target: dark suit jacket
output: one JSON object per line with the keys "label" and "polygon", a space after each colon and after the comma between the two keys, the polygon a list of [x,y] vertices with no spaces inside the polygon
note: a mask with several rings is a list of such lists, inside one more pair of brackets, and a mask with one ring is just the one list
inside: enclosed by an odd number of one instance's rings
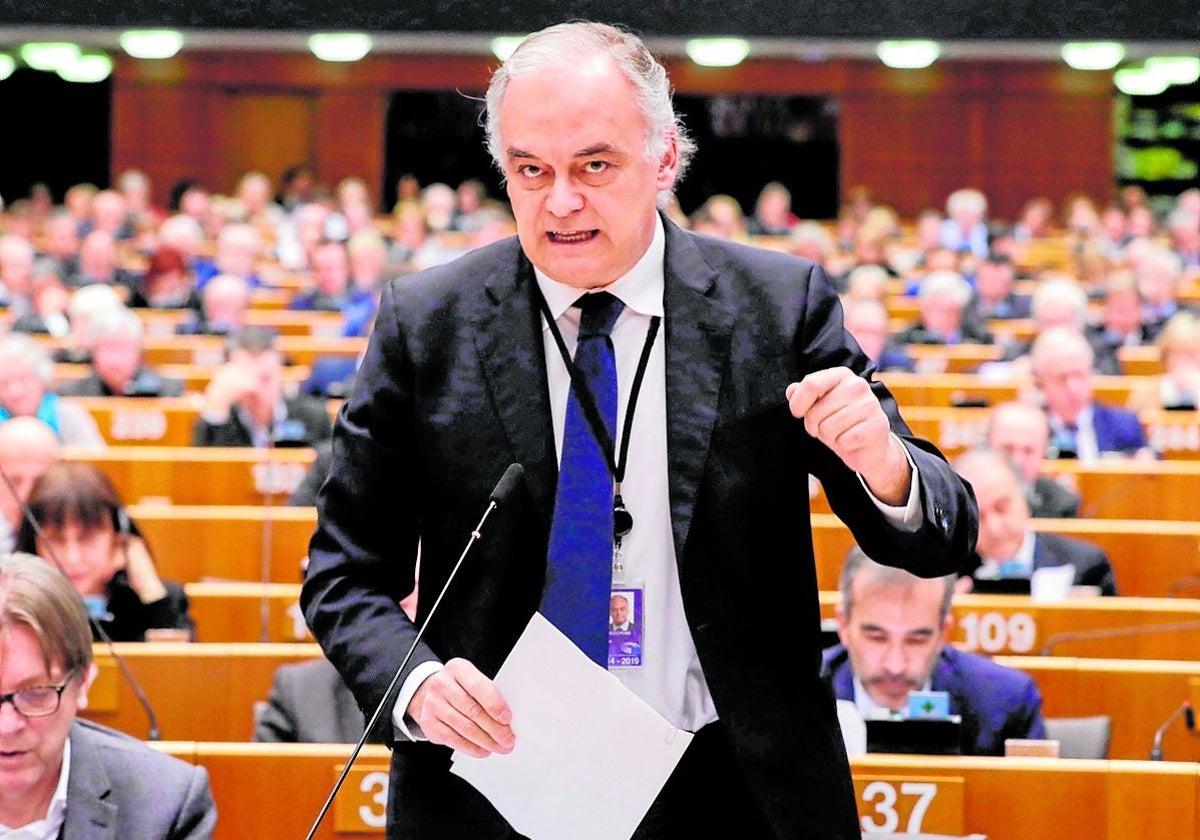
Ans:
{"label": "dark suit jacket", "polygon": [[[1004,756],[1006,738],[1023,738],[1042,739],[1046,737],[1041,709],[1042,701],[1035,681],[1023,672],[1001,666],[984,656],[959,651],[948,645],[941,650],[932,675],[931,690],[948,692],[950,699],[950,713],[962,716],[961,744],[964,755]],[[823,674],[830,682],[837,699],[854,700],[853,671],[846,648],[838,644],[825,652]]]}
{"label": "dark suit jacket", "polygon": [[60,840],[206,840],[212,837],[217,815],[210,791],[207,770],[153,750],[137,739],[85,720],[75,720],[69,734],[72,749],[67,791],[68,806]]}
{"label": "dark suit jacket", "polygon": [[[978,523],[969,491],[929,444],[905,438],[920,472],[924,521],[915,533],[900,532],[872,503],[857,476],[790,416],[783,389],[809,371],[843,364],[866,376],[871,366],[844,332],[836,296],[819,268],[797,258],[685,233],[666,221],[664,317],[668,461],[672,527],[686,616],[719,716],[735,750],[742,773],[780,837],[859,838],[852,786],[832,700],[820,678],[820,618],[810,529],[800,526],[808,509],[808,472],[820,477],[830,502],[870,555],[899,558],[927,577],[952,571],[968,556]],[[416,631],[396,603],[412,589],[418,538],[421,546],[420,591],[439,593],[502,472],[517,461],[526,473],[513,497],[492,516],[408,666],[462,656],[493,676],[540,603],[557,477],[557,464],[534,274],[515,239],[507,239],[446,265],[388,283],[355,389],[339,413],[334,436],[334,465],[318,499],[320,517],[301,598],[308,623],[365,710],[378,705]],[[390,837],[485,838],[509,836],[507,827],[477,792],[447,772],[450,750],[426,743],[400,743],[393,752]],[[874,386],[899,435],[909,435],[885,387]],[[390,715],[384,715],[373,738],[391,741]],[[419,600],[418,624],[434,598]]]}
{"label": "dark suit jacket", "polygon": [[[1074,585],[1099,586],[1102,595],[1111,596],[1117,595],[1114,572],[1110,560],[1102,549],[1090,543],[1072,537],[1038,532],[1035,536],[1033,566],[1034,570],[1045,567],[1059,566],[1069,563],[1074,564],[1076,571]],[[976,555],[965,572],[972,575],[980,566],[982,562]]]}
{"label": "dark suit jacket", "polygon": [[[324,400],[305,395],[285,399],[287,420],[298,421],[301,425],[304,442],[310,446],[330,437],[330,422]],[[220,424],[210,424],[201,417],[195,423],[193,431],[193,445],[202,446],[244,447],[254,445],[251,430],[240,419],[237,412],[231,412],[228,421]]]}
{"label": "dark suit jacket", "polygon": [[281,666],[275,672],[268,700],[261,714],[257,716],[253,741],[264,742],[333,743],[356,743],[364,732],[365,720],[352,695],[334,667],[325,658]]}
{"label": "dark suit jacket", "polygon": [[1028,498],[1031,516],[1037,518],[1074,518],[1078,516],[1081,500],[1078,494],[1050,476],[1039,475],[1029,491]]}
{"label": "dark suit jacket", "polygon": [[1137,413],[1093,402],[1093,423],[1098,449],[1101,453],[1108,452],[1120,452],[1126,454],[1131,454],[1149,445]]}
{"label": "dark suit jacket", "polygon": [[[162,377],[149,368],[142,367],[138,370],[132,384],[136,387],[136,396],[159,397],[177,397],[183,395],[184,383],[178,379]],[[126,396],[126,394],[115,394],[94,370],[86,376],[66,383],[57,392],[65,396],[92,397]]]}

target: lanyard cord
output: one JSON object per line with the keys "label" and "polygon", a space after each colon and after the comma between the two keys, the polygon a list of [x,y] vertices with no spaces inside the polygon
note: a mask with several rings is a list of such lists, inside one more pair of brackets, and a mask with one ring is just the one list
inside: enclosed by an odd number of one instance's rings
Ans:
{"label": "lanyard cord", "polygon": [[615,447],[600,413],[593,395],[585,380],[582,372],[574,362],[543,295],[538,291],[538,303],[568,371],[577,398],[592,431],[603,452],[618,489],[619,495],[627,464],[628,449],[636,406],[652,348],[661,324],[661,316],[652,316],[632,386],[624,420],[619,461],[614,455]]}

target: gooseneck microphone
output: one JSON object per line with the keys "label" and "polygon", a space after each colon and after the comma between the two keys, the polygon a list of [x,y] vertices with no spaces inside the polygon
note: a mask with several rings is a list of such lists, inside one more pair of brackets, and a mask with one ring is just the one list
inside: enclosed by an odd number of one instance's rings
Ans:
{"label": "gooseneck microphone", "polygon": [[1195,711],[1190,701],[1185,700],[1180,706],[1173,711],[1158,729],[1155,734],[1152,748],[1150,752],[1149,761],[1163,761],[1162,741],[1165,733],[1176,720],[1183,716],[1185,721],[1185,725],[1188,730],[1194,732],[1196,728]]}
{"label": "gooseneck microphone", "polygon": [[[86,610],[89,622],[100,641],[105,644],[108,652],[146,715],[148,723],[147,741],[158,741],[161,737],[157,717],[147,696],[123,659],[116,650],[112,639],[96,617],[90,611]],[[69,577],[64,566],[47,540],[44,539],[41,527],[28,504],[21,497],[13,481],[4,468],[0,466],[0,475],[8,491],[17,503],[25,520],[30,526],[36,538],[43,548],[48,558],[64,575]]]}
{"label": "gooseneck microphone", "polygon": [[310,840],[314,837],[363,747],[370,732],[375,728],[389,699],[395,690],[408,663],[413,655],[437,609],[473,545],[481,539],[483,525],[494,510],[507,501],[524,475],[524,468],[518,463],[513,463],[506,470],[489,495],[489,503],[478,524],[472,532],[464,549],[420,627],[412,643],[384,693],[382,698],[367,722],[363,734],[357,743],[316,818],[305,840]]}

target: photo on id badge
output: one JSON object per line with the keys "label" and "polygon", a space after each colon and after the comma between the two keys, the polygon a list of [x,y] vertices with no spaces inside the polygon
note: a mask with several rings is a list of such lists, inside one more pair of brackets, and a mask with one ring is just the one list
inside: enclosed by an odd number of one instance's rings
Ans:
{"label": "photo on id badge", "polygon": [[610,605],[610,613],[608,663],[608,667],[638,667],[642,665],[643,615],[643,590],[639,587],[626,587],[612,590]]}

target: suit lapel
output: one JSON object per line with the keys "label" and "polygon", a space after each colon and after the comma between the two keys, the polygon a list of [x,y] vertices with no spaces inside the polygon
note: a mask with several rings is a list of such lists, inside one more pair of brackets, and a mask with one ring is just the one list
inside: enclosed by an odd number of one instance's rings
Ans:
{"label": "suit lapel", "polygon": [[666,239],[664,308],[668,464],[672,527],[677,560],[681,566],[718,408],[718,398],[734,317],[732,311],[723,305],[717,290],[717,275],[692,240],[669,221],[664,220]]}
{"label": "suit lapel", "polygon": [[67,796],[67,806],[61,840],[116,840],[117,808],[110,800],[111,784],[97,754],[84,729],[77,722],[71,729],[71,755]]}
{"label": "suit lapel", "polygon": [[557,475],[557,459],[555,451],[540,320],[532,297],[536,284],[530,263],[518,255],[518,266],[501,266],[483,282],[487,299],[482,302],[474,333],[477,352],[492,399],[517,461],[524,467],[526,485],[531,492],[536,510],[548,523],[552,514]]}

